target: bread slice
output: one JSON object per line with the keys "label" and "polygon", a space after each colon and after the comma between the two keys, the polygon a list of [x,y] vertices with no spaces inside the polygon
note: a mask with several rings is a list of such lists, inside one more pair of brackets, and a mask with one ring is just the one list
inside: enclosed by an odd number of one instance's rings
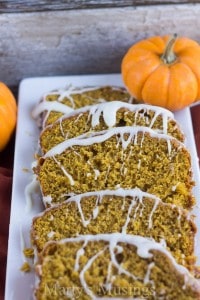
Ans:
{"label": "bread slice", "polygon": [[146,127],[117,127],[102,132],[87,134],[63,142],[54,147],[43,156],[39,161],[38,167],[34,169],[38,177],[45,202],[47,206],[62,202],[72,194],[80,194],[85,192],[119,188],[130,189],[137,187],[144,191],[160,197],[163,202],[175,204],[190,209],[194,203],[194,199],[191,193],[192,188],[194,184],[192,177],[190,154],[182,143],[176,139],[164,134],[159,134]]}
{"label": "bread slice", "polygon": [[192,277],[186,268],[177,264],[172,256],[163,246],[149,239],[138,236],[127,235],[116,233],[112,234],[102,234],[81,236],[74,238],[65,239],[59,242],[54,242],[48,243],[42,253],[42,256],[37,269],[39,276],[35,294],[36,300],[44,300],[77,299],[78,297],[83,300],[94,299],[144,299],[189,300],[200,299],[200,285],[198,281]]}
{"label": "bread slice", "polygon": [[39,104],[33,109],[32,114],[33,118],[37,119],[38,117],[42,116],[42,128],[54,122],[64,114],[69,113],[74,110],[82,107],[95,104],[100,103],[107,101],[112,101],[117,100],[126,102],[133,103],[134,101],[133,97],[129,94],[125,88],[116,86],[94,86],[80,87],[68,86],[67,88],[53,91],[45,94]]}
{"label": "bread slice", "polygon": [[151,128],[157,132],[171,135],[172,136],[183,142],[184,140],[184,136],[178,124],[175,120],[172,113],[164,108],[142,104],[131,104],[119,101],[113,101],[107,102],[90,106],[86,106],[61,117],[55,122],[47,127],[41,132],[40,139],[40,145],[43,153],[45,153],[53,147],[67,139],[73,138],[87,132],[105,130],[112,127],[133,126],[145,126]]}
{"label": "bread slice", "polygon": [[152,238],[157,241],[165,244],[168,249],[173,255],[177,262],[187,267],[192,271],[195,263],[194,248],[194,239],[196,231],[196,226],[186,210],[171,204],[165,204],[158,198],[150,194],[143,192],[137,188],[132,190],[127,190],[119,189],[114,191],[108,190],[96,192],[91,192],[71,197],[66,201],[61,204],[46,210],[38,216],[34,218],[32,225],[31,236],[32,244],[36,247],[37,252],[41,252],[47,241],[54,240],[60,240],[66,237],[75,237],[79,235],[89,234],[108,233],[120,232],[126,234],[139,235]]}

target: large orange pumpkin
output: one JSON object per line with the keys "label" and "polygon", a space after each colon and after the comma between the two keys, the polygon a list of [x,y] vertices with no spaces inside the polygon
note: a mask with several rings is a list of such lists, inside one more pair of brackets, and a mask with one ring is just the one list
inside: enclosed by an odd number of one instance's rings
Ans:
{"label": "large orange pumpkin", "polygon": [[16,101],[13,95],[10,90],[4,83],[0,82],[0,151],[2,151],[5,147],[10,139],[16,124],[17,112],[17,108]]}
{"label": "large orange pumpkin", "polygon": [[137,43],[130,48],[123,58],[121,69],[123,79],[126,86],[130,93],[138,100],[149,104],[161,106],[169,109],[173,111],[181,109],[200,99],[200,47],[198,43],[185,37],[178,37],[175,35],[170,38],[170,36],[155,36]]}

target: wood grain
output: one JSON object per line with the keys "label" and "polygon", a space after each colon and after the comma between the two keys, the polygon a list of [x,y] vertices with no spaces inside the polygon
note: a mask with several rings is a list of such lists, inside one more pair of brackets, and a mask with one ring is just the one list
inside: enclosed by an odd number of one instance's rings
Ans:
{"label": "wood grain", "polygon": [[97,9],[97,8],[120,7],[132,7],[144,5],[172,4],[199,3],[199,0],[95,0],[65,0],[58,0],[54,1],[50,0],[19,0],[18,1],[14,0],[8,0],[6,1],[0,1],[0,13],[11,13],[43,11],[67,10],[76,9],[88,9],[92,8]]}
{"label": "wood grain", "polygon": [[134,8],[121,8],[74,10],[66,11],[56,11],[31,13],[7,14],[0,14],[0,34],[1,38],[0,49],[0,80],[11,86],[17,86],[19,81],[25,77],[60,75],[107,73],[113,73],[120,72],[120,66],[123,55],[131,45],[141,39],[152,35],[165,34],[176,32],[180,35],[185,35],[200,41],[200,17],[200,4],[193,5],[189,4],[185,5],[170,5],[142,6]]}

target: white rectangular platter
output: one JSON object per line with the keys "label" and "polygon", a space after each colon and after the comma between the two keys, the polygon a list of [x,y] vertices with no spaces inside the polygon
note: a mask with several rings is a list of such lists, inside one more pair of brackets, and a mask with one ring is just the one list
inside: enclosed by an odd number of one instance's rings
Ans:
{"label": "white rectangular platter", "polygon": [[[34,160],[34,155],[37,150],[38,132],[37,126],[35,122],[31,117],[31,111],[45,93],[55,89],[62,88],[70,84],[74,86],[93,86],[107,85],[124,86],[120,74],[111,74],[109,75],[90,75],[54,77],[31,78],[25,79],[21,82],[19,90],[18,107],[18,122],[17,126],[14,165],[13,186],[10,225],[8,251],[7,268],[6,285],[5,300],[28,300],[32,299],[32,293],[34,286],[35,277],[33,272],[29,273],[24,273],[19,270],[25,260],[22,252],[24,247],[30,247],[29,231],[33,216],[41,211],[40,203],[33,203],[33,209],[27,213],[26,210],[25,189],[27,185],[32,179],[31,165]],[[199,167],[191,119],[189,107],[174,114],[181,126],[186,136],[186,145],[191,153],[194,178],[196,185],[194,189],[194,194],[197,200],[197,205],[192,212],[197,215],[196,220],[198,231],[196,241],[196,254],[198,258],[198,264],[200,264],[200,216],[198,213],[200,182]]]}

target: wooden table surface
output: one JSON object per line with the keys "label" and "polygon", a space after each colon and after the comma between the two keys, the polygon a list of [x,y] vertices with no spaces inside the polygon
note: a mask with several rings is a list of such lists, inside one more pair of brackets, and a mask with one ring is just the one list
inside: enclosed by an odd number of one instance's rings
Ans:
{"label": "wooden table surface", "polygon": [[61,0],[34,0],[30,1],[22,0],[11,0],[7,1],[1,1],[0,6],[0,13],[30,12],[43,11],[67,10],[84,9],[112,8],[123,7],[132,7],[149,5],[169,5],[169,4],[173,5],[178,4],[178,5],[183,4],[194,4],[199,3],[199,0],[95,0],[69,0],[65,1]]}
{"label": "wooden table surface", "polygon": [[10,1],[0,1],[0,34],[1,38],[0,49],[0,65],[1,69],[0,76],[0,81],[3,81],[13,88],[17,86],[22,78],[37,76],[69,75],[76,74],[86,74],[119,73],[122,58],[129,47],[138,40],[154,35],[160,35],[176,33],[200,41],[200,17],[200,1],[178,0],[93,0],[59,0],[52,1],[48,0]]}

